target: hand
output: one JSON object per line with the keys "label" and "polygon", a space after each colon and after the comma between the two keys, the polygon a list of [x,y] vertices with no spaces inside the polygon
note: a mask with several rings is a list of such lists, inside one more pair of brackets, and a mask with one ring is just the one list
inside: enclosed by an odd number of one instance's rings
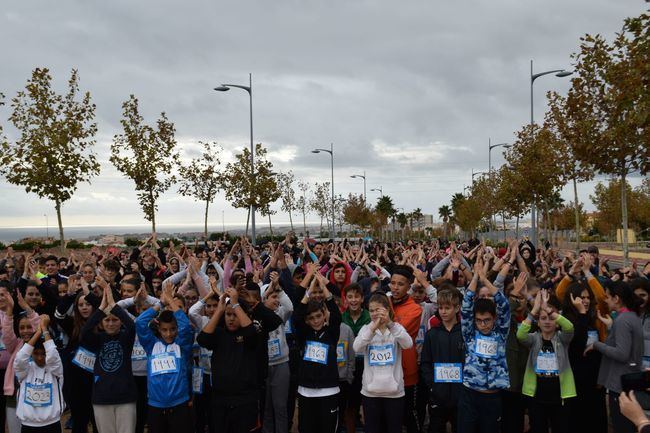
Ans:
{"label": "hand", "polygon": [[582,300],[580,297],[576,298],[570,292],[570,296],[571,302],[576,309],[579,313],[580,314],[585,314],[587,310],[583,303],[582,304]]}
{"label": "hand", "polygon": [[569,271],[569,275],[575,276],[579,273],[582,268],[584,264],[584,260],[580,257],[579,259],[575,261]]}
{"label": "hand", "polygon": [[40,315],[40,328],[42,331],[43,332],[48,332],[49,322],[50,324],[50,319],[49,315],[45,314],[41,314],[43,315]]}
{"label": "hand", "polygon": [[648,419],[645,414],[642,408],[638,402],[634,394],[634,391],[629,391],[628,394],[622,392],[619,396],[619,404],[621,413],[631,421],[638,427],[640,424],[645,423]]}
{"label": "hand", "polygon": [[136,294],[134,298],[135,303],[139,305],[144,305],[144,304],[147,299],[147,291],[144,282],[141,282],[140,287]]}
{"label": "hand", "polygon": [[26,302],[20,290],[17,290],[16,293],[18,305],[19,305],[21,309],[27,312],[31,311],[32,309]]}
{"label": "hand", "polygon": [[270,285],[272,286],[270,286],[272,290],[275,290],[279,288],[279,275],[277,272],[273,271],[274,272],[271,272],[269,277],[271,282]]}
{"label": "hand", "polygon": [[[11,317],[13,316],[14,302],[13,297],[9,294],[7,293],[3,295],[3,298],[5,302],[5,307],[4,311],[6,315],[6,316]],[[20,291],[19,289],[18,292]]]}
{"label": "hand", "polygon": [[586,347],[583,353],[583,356],[585,356],[594,349],[594,347],[592,343],[591,345],[587,346]]}
{"label": "hand", "polygon": [[523,289],[526,287],[528,276],[528,272],[524,271],[520,272],[518,276],[514,278],[514,287],[512,291],[515,295],[519,295],[523,290],[524,294],[526,291]]}
{"label": "hand", "polygon": [[542,304],[542,296],[541,291],[542,290],[538,291],[534,301],[533,307],[531,311],[531,315],[534,317],[538,317]]}
{"label": "hand", "polygon": [[229,296],[230,300],[230,304],[232,305],[237,304],[239,299],[239,295],[238,291],[232,288],[232,287],[227,289],[226,289],[225,293],[228,298]]}
{"label": "hand", "polygon": [[610,329],[613,323],[613,320],[610,315],[607,315],[603,316],[598,308],[596,309],[597,317],[600,321],[606,325],[607,329]]}

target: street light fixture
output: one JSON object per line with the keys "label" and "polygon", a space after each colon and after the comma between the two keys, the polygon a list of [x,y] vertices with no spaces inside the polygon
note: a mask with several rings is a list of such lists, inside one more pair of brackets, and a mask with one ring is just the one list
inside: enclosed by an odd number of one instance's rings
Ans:
{"label": "street light fixture", "polygon": [[493,148],[500,147],[508,148],[512,147],[512,145],[504,142],[505,143],[491,144],[491,138],[489,138],[489,172],[493,171],[492,170],[491,161],[491,151]]}
{"label": "street light fixture", "polygon": [[474,172],[472,168],[472,187],[474,184],[474,178],[476,175],[487,174],[489,173],[481,171],[477,172]]}
{"label": "street light fixture", "polygon": [[335,214],[334,201],[335,203],[334,194],[334,168],[333,147],[333,143],[331,143],[329,150],[327,149],[318,148],[311,151],[316,154],[323,152],[329,153],[331,158],[331,202],[332,226],[331,237],[334,238],[335,236]]}
{"label": "street light fixture", "polygon": [[382,195],[383,197],[383,190],[381,186],[380,187],[371,189],[370,191],[373,192],[373,191],[375,192],[379,192],[381,197]]}
{"label": "street light fixture", "polygon": [[[249,95],[250,127],[250,153],[251,175],[251,181],[254,176],[254,154],[255,154],[253,142],[253,120],[252,97],[252,74],[249,72],[249,85],[223,84],[220,86],[214,88],[215,91],[222,91],[220,92],[228,91],[232,88],[239,88],[247,91]],[[251,231],[252,244],[256,246],[256,235],[255,214],[256,208],[252,197],[250,197]]]}
{"label": "street light fixture", "polygon": [[361,178],[363,179],[364,187],[364,206],[366,203],[366,173],[364,169],[363,175],[357,174],[349,176],[352,178]]}
{"label": "street light fixture", "polygon": [[[530,65],[530,119],[531,133],[532,133],[534,124],[533,87],[534,81],[538,78],[550,74],[555,74],[556,77],[566,77],[572,74],[574,72],[562,69],[545,71],[540,73],[533,73],[533,60],[531,60]],[[533,197],[533,201],[531,207],[531,227],[532,235],[531,240],[534,246],[537,247],[537,234],[536,211],[535,197]]]}

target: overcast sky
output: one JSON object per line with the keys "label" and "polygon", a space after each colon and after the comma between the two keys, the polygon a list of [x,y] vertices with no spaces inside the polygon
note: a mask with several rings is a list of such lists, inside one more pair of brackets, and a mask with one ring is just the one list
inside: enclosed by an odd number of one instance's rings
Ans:
{"label": "overcast sky", "polygon": [[[247,94],[241,90],[220,93],[210,90],[221,83],[247,84],[249,71],[253,74],[254,140],[267,146],[277,170],[293,170],[297,178],[311,182],[329,180],[330,168],[328,154],[313,155],[309,150],[334,143],[336,193],[363,193],[363,181],[349,176],[367,172],[368,199],[374,203],[379,195],[369,189],[379,187],[407,212],[417,207],[437,217],[437,209],[470,183],[472,170],[483,171],[488,169],[488,137],[493,143],[513,141],[513,133],[529,120],[529,60],[534,59],[536,72],[571,67],[570,55],[577,50],[581,34],[600,33],[611,39],[626,17],[641,14],[647,6],[643,0],[463,1],[358,1],[354,0],[194,1],[76,1],[5,1],[0,16],[0,90],[9,99],[24,86],[34,67],[50,67],[56,89],[63,92],[72,67],[79,70],[82,90],[89,90],[97,107],[98,130],[96,151],[102,163],[102,174],[89,185],[83,185],[63,209],[66,225],[127,225],[144,223],[131,181],[122,177],[107,160],[113,135],[120,132],[121,103],[134,93],[140,100],[141,114],[152,124],[163,110],[176,125],[178,141],[186,158],[197,154],[199,140],[215,140],[224,146],[226,160],[249,142]],[[0,227],[43,226],[45,213],[54,221],[53,205],[0,180],[2,203]],[[203,205],[178,195],[175,188],[160,198],[158,218],[160,224],[202,223]],[[549,75],[535,82],[535,114],[540,120],[545,110],[544,93],[550,89],[566,92],[570,81]],[[245,222],[246,211],[232,209],[220,195],[212,206],[211,221],[220,225],[222,209],[227,223]],[[0,108],[0,119],[10,140],[16,137],[7,125],[9,105]],[[594,182],[579,186],[581,198],[592,209],[588,196]],[[495,167],[504,161],[496,148],[491,158]],[[281,211],[274,220],[289,221]],[[569,200],[572,194],[567,188],[563,195]]]}

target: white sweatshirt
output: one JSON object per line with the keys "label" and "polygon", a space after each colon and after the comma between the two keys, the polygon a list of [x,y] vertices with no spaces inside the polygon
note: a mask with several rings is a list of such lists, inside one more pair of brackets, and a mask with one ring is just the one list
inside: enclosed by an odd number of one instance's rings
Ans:
{"label": "white sweatshirt", "polygon": [[413,346],[413,340],[401,324],[394,322],[382,332],[379,330],[371,331],[372,323],[363,326],[354,341],[353,346],[356,353],[364,355],[364,365],[361,394],[368,397],[397,398],[404,396],[404,385],[402,363],[402,349],[407,349]]}
{"label": "white sweatshirt", "polygon": [[15,357],[14,364],[15,375],[20,384],[20,388],[16,397],[17,403],[17,409],[16,414],[23,425],[34,427],[40,427],[59,422],[65,406],[62,394],[63,376],[63,366],[55,344],[53,340],[49,340],[44,343],[46,354],[46,362],[43,369],[30,360],[34,349],[30,344],[24,344]]}

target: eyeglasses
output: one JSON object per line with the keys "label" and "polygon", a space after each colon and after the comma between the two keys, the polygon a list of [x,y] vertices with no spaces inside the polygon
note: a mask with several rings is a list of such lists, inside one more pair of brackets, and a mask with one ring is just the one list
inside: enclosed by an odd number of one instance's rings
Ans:
{"label": "eyeglasses", "polygon": [[482,325],[484,326],[492,324],[494,319],[491,318],[487,319],[481,319],[475,318],[475,323],[478,325]]}

